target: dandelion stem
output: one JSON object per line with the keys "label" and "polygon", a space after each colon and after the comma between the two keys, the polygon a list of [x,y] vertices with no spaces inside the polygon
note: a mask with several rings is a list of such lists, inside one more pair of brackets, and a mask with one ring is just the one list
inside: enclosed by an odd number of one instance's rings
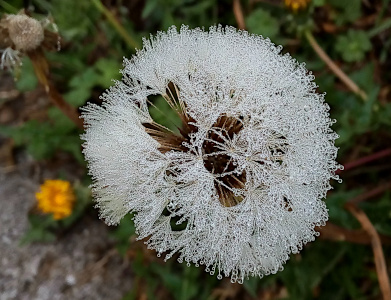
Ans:
{"label": "dandelion stem", "polygon": [[240,0],[233,0],[233,9],[235,18],[238,25],[238,28],[244,30],[246,29],[246,26],[245,22],[241,5]]}
{"label": "dandelion stem", "polygon": [[83,123],[83,121],[79,116],[78,112],[70,105],[66,102],[62,96],[58,91],[53,84],[49,84],[49,86],[45,87],[46,93],[47,92],[49,97],[54,104],[79,128],[82,129],[84,128]]}
{"label": "dandelion stem", "polygon": [[102,4],[100,0],[91,0],[97,9],[102,13],[103,13],[110,23],[118,33],[124,40],[130,48],[139,48],[139,43],[134,40],[127,32],[124,27],[120,24],[112,13]]}
{"label": "dandelion stem", "polygon": [[385,261],[384,255],[380,238],[376,230],[371,222],[365,213],[359,208],[355,204],[350,203],[345,206],[356,218],[360,223],[362,227],[367,233],[370,237],[375,260],[376,271],[377,271],[380,288],[382,292],[384,300],[391,299],[391,290],[389,278],[387,272],[387,267]]}
{"label": "dandelion stem", "polygon": [[[358,244],[366,245],[367,244],[371,244],[371,239],[368,235],[367,232],[362,229],[357,229],[353,230],[344,228],[334,224],[329,221],[325,226],[321,227],[317,227],[314,229],[320,233],[320,238],[324,240],[347,242]],[[379,235],[381,240],[382,244],[391,245],[391,238],[383,235]]]}
{"label": "dandelion stem", "polygon": [[351,80],[347,74],[343,72],[341,68],[334,62],[332,60],[327,54],[320,46],[312,34],[309,30],[305,31],[305,36],[308,41],[314,50],[318,55],[326,64],[335,75],[353,92],[365,101],[369,98],[363,90],[361,90],[355,82]]}
{"label": "dandelion stem", "polygon": [[77,110],[64,100],[64,99],[54,86],[50,81],[49,76],[49,64],[43,52],[41,51],[34,51],[27,54],[32,62],[33,67],[39,82],[41,83],[50,99],[53,103],[55,105],[75,124],[78,128],[83,129],[83,121],[79,117]]}
{"label": "dandelion stem", "polygon": [[[391,155],[391,148],[389,148],[384,150],[368,155],[357,160],[344,164],[344,171],[346,171],[367,163],[371,162],[375,160],[380,159],[384,157],[389,156]],[[341,172],[341,170],[339,170],[335,172],[337,173],[337,174]]]}
{"label": "dandelion stem", "polygon": [[391,189],[391,182],[387,182],[387,183],[380,185],[377,187],[354,198],[348,201],[348,203],[350,203],[357,204],[365,201],[368,199],[379,195],[390,189]]}

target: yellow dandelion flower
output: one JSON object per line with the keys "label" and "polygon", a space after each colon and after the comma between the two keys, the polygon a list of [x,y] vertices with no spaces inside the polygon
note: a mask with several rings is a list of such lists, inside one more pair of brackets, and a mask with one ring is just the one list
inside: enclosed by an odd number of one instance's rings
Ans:
{"label": "yellow dandelion flower", "polygon": [[294,12],[296,12],[299,10],[304,9],[308,6],[311,1],[312,0],[284,0],[285,5]]}
{"label": "yellow dandelion flower", "polygon": [[46,180],[40,187],[40,191],[35,194],[36,198],[38,202],[38,208],[41,212],[46,213],[52,213],[55,220],[59,220],[68,217],[72,212],[74,203],[76,198],[72,187],[70,182],[62,180]]}

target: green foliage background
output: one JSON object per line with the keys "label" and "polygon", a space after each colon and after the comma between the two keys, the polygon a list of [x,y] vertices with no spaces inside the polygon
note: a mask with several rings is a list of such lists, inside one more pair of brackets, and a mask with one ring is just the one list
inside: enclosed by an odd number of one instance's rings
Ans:
{"label": "green foliage background", "polygon": [[[333,128],[341,137],[335,142],[340,149],[338,160],[344,163],[391,147],[391,71],[391,2],[387,0],[366,1],[354,0],[313,0],[306,9],[293,14],[281,1],[242,1],[247,28],[252,33],[261,34],[284,46],[284,52],[288,52],[300,62],[307,62],[307,68],[314,73],[320,92],[327,94],[326,101],[331,105],[330,116],[338,121]],[[316,299],[381,299],[371,246],[353,243],[328,241],[319,239],[305,247],[299,255],[292,255],[283,272],[260,279],[252,277],[226,297],[218,289],[229,290],[225,281],[219,281],[199,268],[178,263],[173,260],[166,263],[151,258],[138,248],[133,265],[135,285],[123,299],[138,299],[141,290],[145,290],[149,299],[255,299],[270,291],[271,299],[285,298],[293,300]],[[112,79],[119,79],[122,57],[129,57],[135,52],[108,21],[92,0],[69,0],[65,1],[33,0],[30,4],[34,9],[33,16],[52,15],[63,38],[63,48],[60,52],[47,54],[52,66],[52,76],[67,101],[76,108],[89,101],[99,102],[98,95],[112,84]],[[230,1],[204,0],[152,0],[136,1],[106,0],[102,2],[140,47],[142,37],[174,25],[188,24],[192,27],[201,26],[206,27],[218,23],[237,26]],[[24,146],[37,160],[48,159],[57,151],[69,151],[84,168],[78,129],[55,108],[50,108],[46,122],[31,120],[18,127],[1,127],[0,133],[12,137],[17,146]],[[391,180],[389,158],[342,173],[343,184],[333,183],[334,188],[326,200],[329,209],[331,222],[347,229],[359,229],[359,222],[343,207],[348,200]],[[365,102],[345,87],[318,57],[303,35],[307,31],[312,32],[324,50],[369,96]],[[387,192],[359,205],[367,214],[379,233],[391,237],[391,194]],[[129,215],[113,233],[120,253],[126,256],[132,245],[128,239],[134,236],[134,228]],[[21,92],[38,88],[31,64],[25,59],[17,85]],[[23,0],[0,1],[3,12],[16,13],[24,4]],[[162,101],[156,100],[157,107],[170,116],[169,111]],[[387,264],[391,265],[389,244],[384,246]],[[158,121],[158,111],[151,111]],[[363,20],[370,17],[372,21],[367,24]]]}

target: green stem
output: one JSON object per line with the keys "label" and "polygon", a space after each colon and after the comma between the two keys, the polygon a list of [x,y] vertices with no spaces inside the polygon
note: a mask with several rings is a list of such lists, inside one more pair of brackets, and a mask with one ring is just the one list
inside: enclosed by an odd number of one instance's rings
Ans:
{"label": "green stem", "polygon": [[124,27],[120,24],[112,13],[102,4],[100,0],[91,0],[98,10],[102,13],[103,13],[110,23],[118,33],[124,40],[130,48],[139,48],[139,44],[128,34]]}

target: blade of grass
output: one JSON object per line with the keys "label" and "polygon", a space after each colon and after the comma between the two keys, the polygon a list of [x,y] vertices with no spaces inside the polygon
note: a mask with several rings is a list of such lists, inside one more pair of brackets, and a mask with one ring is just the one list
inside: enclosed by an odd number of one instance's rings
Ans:
{"label": "blade of grass", "polygon": [[120,24],[112,13],[102,4],[100,0],[91,0],[92,2],[99,11],[104,14],[107,19],[109,22],[123,39],[129,47],[130,48],[139,48],[139,43],[134,40],[127,32],[124,27]]}
{"label": "blade of grass", "polygon": [[4,0],[0,0],[0,5],[3,9],[9,13],[16,14],[17,14],[19,10],[15,7],[11,5],[5,1]]}
{"label": "blade of grass", "polygon": [[391,26],[391,18],[388,19],[384,21],[380,24],[374,28],[372,29],[368,32],[368,36],[371,38],[384,31],[390,28]]}

